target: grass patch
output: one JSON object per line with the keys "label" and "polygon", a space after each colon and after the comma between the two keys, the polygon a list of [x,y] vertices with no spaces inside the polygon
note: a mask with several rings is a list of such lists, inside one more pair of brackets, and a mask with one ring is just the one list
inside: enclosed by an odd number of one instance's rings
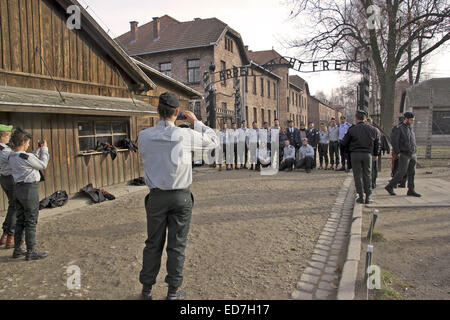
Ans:
{"label": "grass patch", "polygon": [[399,279],[392,273],[382,268],[381,273],[381,289],[375,291],[375,300],[403,300],[402,292],[405,292],[406,287],[407,288],[411,286],[409,284]]}
{"label": "grass patch", "polygon": [[372,241],[377,242],[387,241],[386,240],[386,239],[382,233],[378,232],[376,232],[374,231],[372,235]]}

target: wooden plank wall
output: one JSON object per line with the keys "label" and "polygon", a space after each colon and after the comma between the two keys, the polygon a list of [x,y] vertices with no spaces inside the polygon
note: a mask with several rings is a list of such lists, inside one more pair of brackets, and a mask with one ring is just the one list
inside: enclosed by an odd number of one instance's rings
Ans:
{"label": "wooden plank wall", "polygon": [[[139,155],[131,151],[119,152],[117,158],[113,161],[110,156],[101,154],[88,156],[77,156],[77,121],[79,117],[75,115],[59,114],[13,113],[0,112],[0,123],[19,126],[33,135],[32,145],[35,149],[40,138],[48,141],[50,157],[49,165],[45,171],[45,181],[40,184],[39,190],[40,200],[59,190],[65,190],[68,194],[73,194],[89,183],[98,188],[129,181],[144,175]],[[130,117],[130,126],[131,140],[137,140],[137,117]],[[7,199],[4,193],[0,190],[0,211],[7,209]]]}
{"label": "wooden plank wall", "polygon": [[5,85],[50,90],[55,90],[55,86],[50,76],[55,77],[60,91],[119,97],[129,97],[126,87],[113,62],[99,46],[83,33],[83,30],[69,30],[66,26],[65,12],[58,8],[52,0],[0,0],[0,53],[0,85]]}

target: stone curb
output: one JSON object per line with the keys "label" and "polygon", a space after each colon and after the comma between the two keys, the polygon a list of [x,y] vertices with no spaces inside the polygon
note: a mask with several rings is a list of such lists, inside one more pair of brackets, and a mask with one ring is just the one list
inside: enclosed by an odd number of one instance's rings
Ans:
{"label": "stone curb", "polygon": [[[361,234],[362,214],[363,204],[359,204],[354,202],[352,222],[347,252],[347,257],[343,267],[342,274],[338,289],[337,300],[353,300],[355,297],[355,287],[357,276],[361,250]],[[352,186],[354,186],[354,182],[352,182]]]}

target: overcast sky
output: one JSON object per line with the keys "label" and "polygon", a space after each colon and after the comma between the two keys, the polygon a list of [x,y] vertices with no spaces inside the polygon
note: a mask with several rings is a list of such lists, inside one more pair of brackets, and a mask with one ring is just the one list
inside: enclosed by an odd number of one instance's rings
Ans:
{"label": "overcast sky", "polygon": [[[158,17],[166,14],[180,21],[188,21],[197,18],[207,18],[216,17],[241,34],[244,42],[252,50],[268,50],[273,48],[283,55],[297,56],[298,52],[294,49],[285,49],[280,39],[294,38],[301,33],[296,22],[288,19],[291,9],[285,4],[293,0],[164,0],[79,0],[80,4],[92,15],[112,38],[116,37],[128,31],[130,27],[129,22],[135,20],[141,25],[151,21],[153,17]],[[312,74],[299,74],[309,83],[312,94],[321,90],[329,94],[333,88],[340,86],[342,82],[355,77],[355,75],[341,72],[320,72]],[[450,77],[450,53],[442,50],[430,57],[430,64],[425,71],[432,77]]]}

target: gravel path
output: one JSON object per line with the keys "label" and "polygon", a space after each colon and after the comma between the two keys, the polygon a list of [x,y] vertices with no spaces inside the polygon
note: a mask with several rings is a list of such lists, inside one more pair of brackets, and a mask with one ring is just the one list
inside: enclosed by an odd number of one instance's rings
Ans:
{"label": "gravel path", "polygon": [[[346,175],[339,172],[329,171],[315,171],[308,175],[303,171],[290,173],[284,171],[275,176],[263,176],[248,170],[218,172],[210,168],[195,169],[194,182],[191,188],[195,198],[195,205],[186,253],[184,288],[190,299],[289,299],[305,267]],[[0,249],[0,299],[138,299],[141,287],[138,277],[142,261],[142,251],[146,237],[146,223],[143,203],[146,192],[139,191],[113,201],[70,211],[62,215],[39,220],[37,239],[39,249],[49,251],[50,257],[44,260],[27,262],[22,259],[14,260],[10,258],[13,250]],[[78,265],[81,270],[81,290],[68,290],[66,268],[70,265]],[[164,282],[166,257],[164,253],[162,268],[153,292],[156,299],[164,299],[167,288]]]}

